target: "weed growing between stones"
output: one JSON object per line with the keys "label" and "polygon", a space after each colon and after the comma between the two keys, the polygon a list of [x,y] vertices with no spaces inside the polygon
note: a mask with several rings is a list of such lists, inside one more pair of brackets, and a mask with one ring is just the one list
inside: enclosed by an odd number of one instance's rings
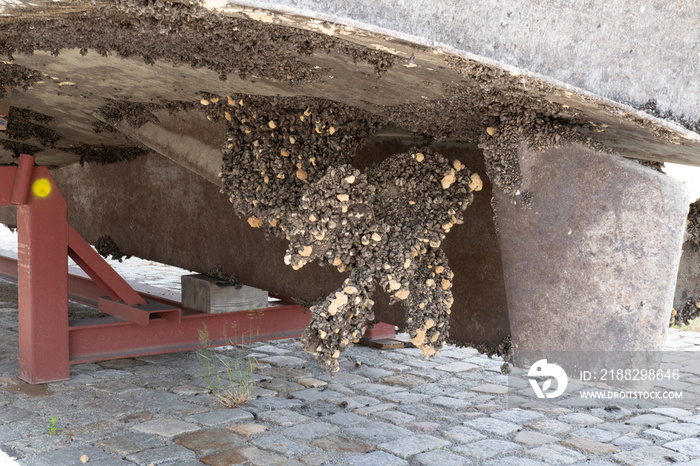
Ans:
{"label": "weed growing between stones", "polygon": [[52,416],[52,417],[48,419],[49,424],[47,428],[49,435],[55,435],[59,433],[62,429],[61,428],[57,426],[57,424],[59,420],[56,416]]}
{"label": "weed growing between stones", "polygon": [[246,402],[253,397],[256,387],[252,376],[256,365],[255,360],[249,357],[250,347],[245,345],[243,336],[240,344],[236,344],[228,338],[224,327],[224,336],[229,342],[233,350],[232,354],[219,354],[211,348],[212,344],[207,326],[204,323],[204,329],[198,330],[200,349],[196,351],[197,357],[202,367],[207,385],[216,403],[228,408],[233,408]]}

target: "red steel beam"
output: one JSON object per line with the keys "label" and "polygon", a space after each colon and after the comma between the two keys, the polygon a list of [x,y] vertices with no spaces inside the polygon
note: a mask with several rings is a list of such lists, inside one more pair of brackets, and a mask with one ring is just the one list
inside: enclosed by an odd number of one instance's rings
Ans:
{"label": "red steel beam", "polygon": [[145,305],[146,301],[94,250],[87,241],[82,238],[70,225],[68,228],[68,255],[75,261],[77,265],[89,275],[91,279],[99,285],[101,289],[108,293],[109,297],[115,301],[120,299],[130,306]]}
{"label": "red steel beam", "polygon": [[294,337],[299,336],[310,320],[310,315],[300,305],[280,305],[261,310],[216,314],[192,313],[188,315],[183,315],[180,323],[165,319],[153,319],[147,327],[128,322],[115,322],[115,318],[92,319],[71,322],[69,334],[70,348],[70,364],[74,364],[104,360],[200,349],[199,330],[206,328],[209,333],[209,346],[217,346]]}
{"label": "red steel beam", "polygon": [[[180,324],[166,319],[151,319],[147,327],[113,317],[89,319],[70,322],[69,333],[70,364],[198,349],[200,345],[198,330],[203,330],[205,324],[210,334],[211,347],[234,343],[298,337],[309,322],[310,316],[303,307],[296,304],[282,303],[262,310],[217,314],[206,314],[184,309]],[[69,275],[69,289],[71,298],[88,305],[96,306],[101,292],[100,288],[87,277],[75,271]],[[145,298],[173,306],[179,306],[179,294],[150,286],[131,283]],[[0,278],[16,282],[17,263],[13,253],[2,251],[0,255]]]}
{"label": "red steel beam", "polygon": [[[94,307],[98,307],[98,298],[105,295],[104,291],[82,271],[75,268],[69,267],[68,284],[69,298],[73,301],[86,305]],[[179,306],[180,298],[179,293],[173,291],[133,282],[126,282],[133,288],[143,297],[148,300],[154,301],[174,306]],[[0,278],[10,282],[17,283],[17,254],[10,251],[0,250]]]}
{"label": "red steel beam", "polygon": [[19,317],[19,355],[20,363],[19,378],[32,384],[65,380],[69,378],[67,255],[68,241],[67,206],[46,167],[34,167],[31,179],[31,189],[26,204],[20,205],[17,212],[18,247]]}

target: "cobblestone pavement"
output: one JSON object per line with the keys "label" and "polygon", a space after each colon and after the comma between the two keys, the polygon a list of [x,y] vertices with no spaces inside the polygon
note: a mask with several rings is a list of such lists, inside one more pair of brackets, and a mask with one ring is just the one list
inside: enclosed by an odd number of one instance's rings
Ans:
{"label": "cobblestone pavement", "polygon": [[[555,405],[537,400],[525,373],[515,368],[509,377],[501,373],[502,360],[478,354],[474,349],[448,346],[436,358],[426,359],[415,349],[378,350],[356,345],[341,356],[341,371],[332,381],[321,367],[300,348],[298,339],[255,343],[239,358],[252,357],[256,362],[254,399],[234,409],[212,404],[203,369],[194,351],[72,366],[70,381],[30,387],[18,380],[17,288],[0,281],[0,465],[79,465],[84,463],[100,465],[218,465],[241,464],[266,465],[508,465],[567,464],[592,466],[681,464],[700,466],[700,333],[669,330],[663,367],[680,369],[680,380],[664,388],[683,390],[684,401],[673,405],[622,400],[610,402],[577,399],[577,385],[570,382],[565,400]],[[181,270],[132,259],[114,265],[125,278],[177,289]],[[17,238],[0,229],[0,247],[12,248]],[[226,361],[236,360],[236,351],[216,351]],[[57,417],[55,435],[48,433],[49,418]]]}
{"label": "cobblestone pavement", "polygon": [[[72,366],[70,381],[31,387],[17,380],[17,310],[6,290],[0,303],[0,450],[0,464],[67,465],[87,463],[102,465],[218,465],[241,464],[268,465],[457,465],[468,464],[503,465],[568,464],[596,466],[607,464],[652,465],[676,463],[700,465],[700,414],[700,405],[644,407],[634,403],[590,406],[578,405],[573,397],[568,408],[539,402],[532,393],[525,375],[509,378],[501,373],[501,359],[491,359],[468,348],[446,347],[436,358],[426,359],[414,348],[379,350],[356,345],[342,356],[341,372],[332,380],[309,355],[300,350],[298,338],[251,344],[249,355],[257,360],[255,398],[234,409],[213,405],[203,374],[203,369],[194,351]],[[700,392],[700,371],[687,363],[700,348],[700,334],[671,330],[668,335],[669,353],[678,368],[690,367],[695,373],[683,372],[683,392]],[[48,434],[49,417],[56,416],[58,433]],[[232,351],[217,351],[224,358],[234,359]]]}

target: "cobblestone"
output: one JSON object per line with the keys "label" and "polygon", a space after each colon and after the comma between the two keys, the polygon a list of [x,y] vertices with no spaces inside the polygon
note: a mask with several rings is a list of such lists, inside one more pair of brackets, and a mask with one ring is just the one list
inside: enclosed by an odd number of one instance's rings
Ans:
{"label": "cobblestone", "polygon": [[454,451],[465,454],[479,460],[484,460],[501,454],[522,451],[522,446],[512,442],[502,440],[486,439],[466,445],[460,445],[453,448]]}
{"label": "cobblestone", "polygon": [[508,435],[522,429],[522,426],[509,422],[487,417],[482,417],[470,421],[466,421],[465,425],[482,431],[504,436]]}
{"label": "cobblestone", "polygon": [[232,409],[222,409],[210,412],[194,415],[187,418],[188,421],[210,426],[215,426],[229,423],[244,422],[251,421],[254,419],[253,415],[249,412],[239,408],[234,408]]}
{"label": "cobblestone", "polygon": [[362,455],[354,456],[347,458],[347,464],[354,466],[403,466],[408,464],[405,460],[385,452],[381,451],[376,451]]}
{"label": "cobblestone", "polygon": [[584,455],[573,450],[557,445],[545,445],[527,451],[527,455],[538,461],[542,461],[548,464],[556,465],[571,464],[585,459]]}
{"label": "cobblestone", "polygon": [[200,428],[195,424],[175,419],[158,419],[156,420],[147,421],[133,427],[133,429],[146,434],[154,434],[166,437],[172,437],[197,430]]}
{"label": "cobblestone", "polygon": [[664,447],[671,449],[694,458],[696,457],[700,457],[700,439],[696,438],[689,438],[681,440],[675,441],[664,444]]}
{"label": "cobblestone", "polygon": [[617,453],[612,458],[617,462],[629,466],[653,466],[677,463],[689,460],[687,456],[680,454],[668,449],[656,446],[648,446],[629,451]]}
{"label": "cobblestone", "polygon": [[572,436],[561,441],[561,445],[575,448],[595,455],[599,455],[618,452],[620,448],[609,444],[596,441],[589,438]]}
{"label": "cobblestone", "polygon": [[316,439],[331,434],[338,432],[339,428],[333,424],[322,422],[312,422],[307,424],[297,425],[283,430],[282,434],[288,437],[296,439],[307,440],[307,441]]}
{"label": "cobblestone", "polygon": [[414,455],[449,445],[449,442],[432,436],[421,434],[400,438],[393,441],[380,444],[379,448],[402,458],[406,459]]}
{"label": "cobblestone", "polygon": [[305,445],[298,443],[279,434],[267,434],[252,439],[251,443],[261,448],[279,453],[285,456],[295,456],[297,455],[311,452],[311,448]]}
{"label": "cobblestone", "polygon": [[457,454],[443,450],[435,450],[420,454],[414,457],[415,461],[420,465],[425,466],[468,466],[472,464],[472,462],[466,458]]}
{"label": "cobblestone", "polygon": [[[16,312],[0,312],[0,337],[4,353],[0,352],[0,449],[18,458],[15,464],[34,466],[74,464],[85,451],[93,465],[116,466],[134,464],[172,466],[249,464],[294,466],[307,465],[501,465],[567,464],[592,466],[662,464],[687,461],[700,456],[700,413],[695,402],[671,406],[617,402],[612,407],[602,402],[589,406],[573,396],[561,403],[533,398],[526,371],[514,367],[510,379],[500,374],[500,361],[479,355],[472,349],[447,346],[442,354],[431,360],[424,359],[416,349],[390,350],[351,347],[341,357],[341,371],[332,379],[306,354],[300,351],[298,338],[251,345],[259,365],[253,377],[259,383],[253,399],[233,409],[213,404],[194,353],[188,352],[71,366],[72,380],[33,388],[35,397],[5,389],[11,385],[18,386]],[[673,362],[682,371],[689,390],[700,388],[700,378],[684,352],[675,352]],[[668,332],[685,346],[700,348],[700,340],[672,330]],[[47,418],[57,415],[61,432],[52,436],[46,432]]]}

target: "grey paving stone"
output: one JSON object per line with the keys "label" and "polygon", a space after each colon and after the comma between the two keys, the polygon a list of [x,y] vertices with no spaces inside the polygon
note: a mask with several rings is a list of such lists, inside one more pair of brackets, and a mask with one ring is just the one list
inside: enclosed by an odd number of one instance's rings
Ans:
{"label": "grey paving stone", "polygon": [[362,455],[353,456],[346,458],[347,464],[353,466],[403,466],[408,464],[405,460],[385,452],[381,451],[375,451],[373,452]]}
{"label": "grey paving stone", "polygon": [[142,451],[127,456],[126,459],[135,463],[141,466],[147,466],[151,464],[159,466],[169,462],[182,462],[196,460],[195,453],[186,448],[175,444],[171,444],[166,446]]}
{"label": "grey paving stone", "polygon": [[572,463],[571,466],[619,466],[619,464],[611,461],[586,459],[580,462]]}
{"label": "grey paving stone", "polygon": [[261,352],[273,354],[278,355],[284,355],[290,353],[290,350],[280,347],[276,345],[264,343],[256,344],[254,348],[256,352]]}
{"label": "grey paving stone", "polygon": [[416,387],[411,391],[414,393],[418,393],[426,395],[427,400],[431,397],[445,396],[447,393],[451,393],[455,392],[451,388],[439,383],[435,382],[431,382]]}
{"label": "grey paving stone", "polygon": [[694,415],[692,416],[691,416],[683,418],[684,423],[685,422],[689,422],[697,424],[700,424],[700,415]]}
{"label": "grey paving stone", "polygon": [[547,464],[542,462],[532,460],[527,458],[510,456],[504,456],[506,457],[501,457],[487,461],[481,464],[484,466],[541,466]]}
{"label": "grey paving stone", "polygon": [[19,420],[23,420],[38,415],[38,413],[25,409],[12,406],[7,407],[0,407],[0,423],[4,424],[8,424]]}
{"label": "grey paving stone", "polygon": [[401,369],[402,373],[397,375],[391,376],[381,379],[381,383],[384,384],[393,385],[406,388],[413,388],[417,386],[421,385],[427,382],[425,378],[410,374],[405,373],[405,369]]}
{"label": "grey paving stone", "polygon": [[561,445],[571,447],[589,453],[596,455],[601,455],[619,452],[619,447],[606,443],[598,442],[589,438],[571,436],[561,441]]}
{"label": "grey paving stone", "polygon": [[348,413],[342,412],[323,417],[322,420],[343,427],[349,427],[361,425],[369,423],[371,421],[363,417],[353,413]]}
{"label": "grey paving stone", "polygon": [[[369,378],[356,373],[355,374],[340,372],[335,374],[332,380],[334,383],[344,385],[352,385],[360,383],[364,383],[369,382]],[[325,373],[325,377],[321,377],[322,380],[330,381],[330,378]]]}
{"label": "grey paving stone", "polygon": [[675,418],[681,418],[693,415],[691,411],[684,409],[672,407],[658,407],[660,408],[655,408],[651,410],[654,414],[655,413]]}
{"label": "grey paving stone", "polygon": [[432,422],[424,422],[418,421],[416,422],[410,422],[404,425],[403,427],[410,429],[414,431],[419,431],[429,433],[433,432],[437,430],[441,427],[441,424],[436,423]]}
{"label": "grey paving stone", "polygon": [[557,419],[568,424],[575,426],[590,426],[604,422],[601,418],[587,414],[583,413],[575,412],[565,414],[558,417]]}
{"label": "grey paving stone", "polygon": [[522,450],[522,446],[512,442],[501,440],[491,439],[487,439],[465,445],[453,446],[450,450],[461,453],[482,461],[504,453],[517,452]]}
{"label": "grey paving stone", "polygon": [[700,457],[700,439],[696,438],[689,438],[686,439],[675,441],[664,444],[664,447],[674,450],[682,454],[687,455],[694,458]]}
{"label": "grey paving stone", "polygon": [[21,435],[14,431],[10,428],[4,425],[0,425],[0,444],[6,443],[17,439],[21,438]]}
{"label": "grey paving stone", "polygon": [[186,433],[195,431],[201,428],[195,424],[175,419],[166,418],[164,419],[156,419],[139,424],[132,427],[134,430],[148,434],[154,434],[166,437],[172,437]]}
{"label": "grey paving stone", "polygon": [[456,443],[462,443],[466,444],[475,442],[486,438],[486,436],[479,432],[475,430],[468,427],[462,426],[456,426],[444,432],[444,435]]}
{"label": "grey paving stone", "polygon": [[393,409],[397,407],[397,405],[392,403],[381,403],[375,405],[364,407],[354,409],[353,412],[359,415],[370,415],[389,410]]}
{"label": "grey paving stone", "polygon": [[392,393],[381,396],[381,399],[400,404],[412,404],[425,402],[429,397],[426,395],[418,393],[404,392],[395,392],[397,393]]}
{"label": "grey paving stone", "polygon": [[76,445],[67,447],[56,449],[38,456],[38,459],[47,463],[64,466],[72,466],[83,465],[80,459],[82,455],[87,455],[90,461],[96,464],[100,464],[111,458],[111,455],[103,450],[93,447],[85,445]]}
{"label": "grey paving stone", "polygon": [[296,391],[289,394],[294,398],[302,400],[306,402],[310,402],[323,401],[341,397],[345,395],[338,392],[328,389],[325,390],[316,388],[308,388],[308,389]]}
{"label": "grey paving stone", "polygon": [[381,443],[378,447],[383,450],[405,459],[407,459],[411,456],[431,450],[441,448],[450,445],[448,441],[424,434],[418,434],[404,437],[389,442]]}
{"label": "grey paving stone", "polygon": [[425,404],[408,404],[399,406],[397,410],[416,416],[416,418],[421,420],[430,419],[436,419],[453,413],[437,406],[432,406]]}
{"label": "grey paving stone", "polygon": [[536,446],[558,442],[560,439],[557,437],[539,432],[533,431],[519,431],[513,438],[514,442],[529,446]]}
{"label": "grey paving stone", "polygon": [[463,400],[446,396],[438,396],[434,397],[428,398],[428,402],[448,409],[455,410],[463,410],[468,408],[473,405],[470,402]]}
{"label": "grey paving stone", "polygon": [[485,393],[497,395],[504,395],[513,389],[506,385],[508,381],[506,376],[505,384],[491,383],[483,384],[470,388],[476,392]]}
{"label": "grey paving stone", "polygon": [[261,362],[269,363],[273,366],[284,367],[298,368],[303,367],[309,364],[309,362],[305,360],[295,356],[289,356],[280,355],[276,356],[271,356],[261,359]]}
{"label": "grey paving stone", "polygon": [[231,409],[219,409],[212,411],[191,416],[185,419],[191,422],[194,422],[208,426],[215,426],[223,424],[231,423],[252,421],[255,417],[249,412],[240,408],[233,408]]}
{"label": "grey paving stone", "polygon": [[619,437],[612,442],[616,446],[618,446],[625,450],[647,446],[653,445],[653,441],[639,437],[635,434],[627,434]]}
{"label": "grey paving stone", "polygon": [[584,455],[576,451],[557,445],[546,445],[526,451],[526,454],[536,460],[555,465],[571,464],[585,459]]}
{"label": "grey paving stone", "polygon": [[393,375],[394,375],[394,372],[387,370],[374,367],[364,366],[354,372],[355,375],[359,375],[371,379],[379,379]]}
{"label": "grey paving stone", "polygon": [[[562,406],[556,405],[550,402],[544,402],[537,400],[533,401],[527,402],[519,406],[520,408],[533,410],[544,413],[549,414],[558,415],[562,415],[567,413],[571,410]],[[531,400],[531,397],[528,393],[528,396]]]}
{"label": "grey paving stone", "polygon": [[518,424],[524,424],[535,421],[546,417],[542,414],[534,411],[517,408],[512,408],[491,414],[490,416],[501,420]]}
{"label": "grey paving stone", "polygon": [[251,400],[241,406],[254,413],[284,409],[288,409],[302,405],[302,401],[294,399],[289,399],[277,397],[268,397],[264,398]]}
{"label": "grey paving stone", "polygon": [[482,431],[504,436],[511,434],[523,428],[522,426],[517,424],[488,417],[482,417],[464,422],[465,425]]}
{"label": "grey paving stone", "polygon": [[656,446],[650,446],[639,448],[634,450],[617,453],[612,458],[617,462],[629,466],[654,466],[677,463],[690,459],[686,456],[668,449]]}
{"label": "grey paving stone", "polygon": [[428,452],[417,455],[413,458],[413,461],[422,466],[468,466],[472,464],[471,461],[464,457],[448,451],[442,450],[433,450]]}
{"label": "grey paving stone", "polygon": [[587,438],[599,442],[610,442],[621,435],[617,432],[595,428],[583,428],[574,431],[570,433],[571,436],[575,436]]}
{"label": "grey paving stone", "polygon": [[155,435],[148,435],[140,433],[127,433],[104,439],[97,443],[97,447],[122,457],[148,449],[158,447],[163,445],[165,440],[159,436]]}
{"label": "grey paving stone", "polygon": [[465,362],[460,361],[457,361],[435,366],[433,369],[452,373],[470,371],[478,367],[477,365]]}
{"label": "grey paving stone", "polygon": [[308,440],[312,440],[332,434],[339,431],[338,427],[332,424],[324,422],[312,422],[306,424],[296,425],[283,430],[281,433],[286,436],[295,439]]}
{"label": "grey paving stone", "polygon": [[657,425],[657,429],[664,431],[672,432],[680,435],[684,437],[697,436],[700,432],[700,425],[692,423],[678,422],[673,422],[671,423],[666,423]]}
{"label": "grey paving stone", "polygon": [[371,397],[367,396],[344,396],[328,400],[328,402],[338,405],[342,408],[351,410],[359,408],[382,404],[382,402],[376,398]]}
{"label": "grey paving stone", "polygon": [[570,425],[564,422],[553,419],[542,419],[537,421],[531,422],[526,424],[526,426],[534,430],[548,434],[553,435],[564,435],[573,430],[574,428]]}
{"label": "grey paving stone", "polygon": [[605,422],[597,425],[596,424],[596,428],[617,432],[621,434],[634,433],[640,432],[643,428],[641,426],[621,423],[622,422]]}
{"label": "grey paving stone", "polygon": [[376,418],[385,420],[391,422],[395,424],[400,425],[406,424],[412,422],[416,419],[415,416],[405,413],[398,411],[390,410],[392,411],[383,411],[375,414]]}
{"label": "grey paving stone", "polygon": [[383,443],[392,441],[402,437],[413,435],[412,431],[388,423],[380,422],[376,422],[365,426],[348,428],[344,430],[344,434],[356,437],[375,444]]}
{"label": "grey paving stone", "polygon": [[279,409],[279,410],[263,412],[257,415],[258,420],[288,427],[307,422],[312,419],[308,417],[287,409]]}
{"label": "grey paving stone", "polygon": [[251,442],[258,447],[276,452],[286,456],[293,456],[310,453],[312,448],[296,442],[280,434],[266,434],[252,439]]}
{"label": "grey paving stone", "polygon": [[681,438],[681,436],[672,432],[662,431],[658,429],[648,429],[641,432],[646,436],[663,441],[669,441],[676,440]]}
{"label": "grey paving stone", "polygon": [[624,422],[628,424],[639,425],[645,427],[654,427],[659,424],[670,422],[673,420],[672,418],[658,414],[645,414],[636,416]]}
{"label": "grey paving stone", "polygon": [[405,387],[393,385],[387,385],[379,383],[358,383],[353,386],[353,388],[358,390],[365,394],[372,396],[378,396],[391,393],[400,392],[406,391],[408,389]]}
{"label": "grey paving stone", "polygon": [[303,464],[310,466],[321,466],[328,463],[330,459],[330,455],[328,453],[320,451],[314,451],[305,455],[301,455],[299,458]]}

